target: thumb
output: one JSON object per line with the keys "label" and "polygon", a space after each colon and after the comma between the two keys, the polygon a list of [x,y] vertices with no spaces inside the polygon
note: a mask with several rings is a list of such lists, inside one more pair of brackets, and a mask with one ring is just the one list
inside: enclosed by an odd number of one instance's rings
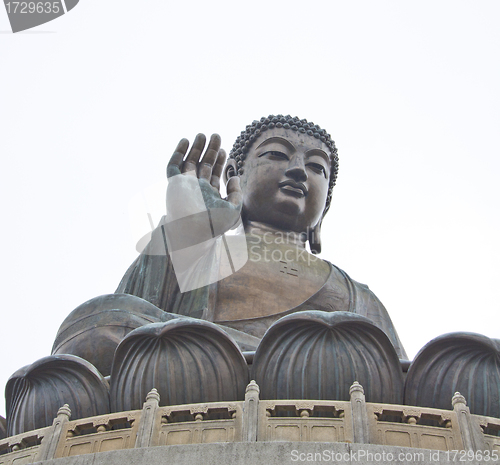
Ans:
{"label": "thumb", "polygon": [[240,178],[237,176],[232,176],[229,180],[226,186],[227,192],[227,201],[236,207],[240,209],[242,204],[243,198],[240,182]]}

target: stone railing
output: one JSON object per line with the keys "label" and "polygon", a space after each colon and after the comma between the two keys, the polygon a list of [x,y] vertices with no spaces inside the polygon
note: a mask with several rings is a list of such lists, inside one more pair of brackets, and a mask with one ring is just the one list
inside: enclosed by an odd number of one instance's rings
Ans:
{"label": "stone railing", "polygon": [[500,450],[500,420],[496,418],[480,416],[477,416],[479,423],[484,435],[484,440],[488,450]]}
{"label": "stone railing", "polygon": [[453,410],[444,410],[388,404],[366,403],[362,386],[355,382],[350,390],[350,401],[278,400],[259,400],[259,387],[253,381],[247,386],[245,401],[205,403],[160,407],[158,394],[154,388],[148,395],[142,410],[124,412],[70,421],[70,410],[66,405],[61,408],[52,426],[11,437],[0,441],[0,465],[24,464],[56,458],[107,451],[157,446],[225,442],[287,441],[312,442],[343,442],[444,450],[500,451],[500,419],[471,415],[464,397],[457,393],[452,400]]}
{"label": "stone railing", "polygon": [[44,437],[50,435],[52,432],[52,427],[47,427],[41,429],[35,430],[7,438],[0,441],[0,465],[18,463],[32,463],[39,460],[40,445]]}

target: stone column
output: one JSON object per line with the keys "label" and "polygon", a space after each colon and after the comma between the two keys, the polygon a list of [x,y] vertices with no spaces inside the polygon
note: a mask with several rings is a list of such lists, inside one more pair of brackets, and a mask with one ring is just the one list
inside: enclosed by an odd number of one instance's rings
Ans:
{"label": "stone column", "polygon": [[258,423],[259,391],[260,392],[259,387],[253,379],[246,387],[245,399],[243,413],[243,442],[253,442],[257,441]]}
{"label": "stone column", "polygon": [[469,409],[466,405],[466,399],[458,392],[456,392],[452,399],[453,409],[457,417],[459,430],[462,438],[463,446],[465,450],[480,451],[484,451],[488,449],[484,440],[484,437],[479,423],[475,421],[471,414]]}
{"label": "stone column", "polygon": [[160,398],[159,394],[154,387],[148,394],[142,410],[137,436],[135,444],[135,448],[150,447],[154,445],[153,441],[156,425],[156,415],[159,404]]}
{"label": "stone column", "polygon": [[355,443],[370,444],[368,417],[363,387],[362,387],[356,380],[350,388],[350,397],[352,418],[353,438],[353,442]]}
{"label": "stone column", "polygon": [[55,458],[59,442],[66,439],[65,434],[63,437],[65,423],[67,423],[71,416],[71,411],[68,404],[64,404],[57,412],[57,416],[54,420],[52,425],[47,434],[42,440],[40,450],[39,461],[51,460]]}

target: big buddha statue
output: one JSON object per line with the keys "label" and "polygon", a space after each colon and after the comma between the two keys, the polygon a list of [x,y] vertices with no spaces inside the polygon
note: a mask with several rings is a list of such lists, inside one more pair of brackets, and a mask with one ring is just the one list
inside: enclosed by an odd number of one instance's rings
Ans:
{"label": "big buddha statue", "polygon": [[[419,406],[449,410],[452,397],[462,418],[466,415],[465,397],[469,403],[471,413],[482,416],[474,431],[462,422],[465,440],[480,446],[482,432],[490,433],[500,414],[500,341],[467,332],[445,334],[428,343],[410,364],[386,309],[367,286],[359,283],[335,265],[318,257],[322,243],[321,224],[329,209],[338,171],[337,149],[329,134],[317,125],[293,116],[271,115],[249,124],[236,140],[227,160],[218,135],[212,135],[209,141],[200,133],[191,144],[185,138],[180,141],[167,166],[166,213],[152,233],[147,244],[123,277],[115,293],[94,298],[74,309],[59,328],[51,354],[13,373],[6,386],[7,420],[0,418],[0,438],[29,432],[20,442],[28,443],[39,437],[32,431],[52,425],[55,432],[68,417],[86,420],[66,433],[68,439],[80,434],[98,435],[112,429],[130,432],[138,410],[142,408],[140,430],[153,432],[153,420],[169,431],[170,423],[178,423],[183,439],[188,422],[197,432],[201,421],[224,420],[224,415],[240,422],[234,402],[246,400],[242,408],[249,419],[258,399],[266,401],[265,416],[294,416],[298,411],[275,409],[275,400],[312,400],[300,409],[303,431],[312,431],[308,417],[326,415],[343,422],[344,409],[327,412],[320,401],[351,401],[351,421],[360,427],[354,441],[370,443],[365,401],[377,404],[374,421],[388,422],[407,421],[406,428],[456,429],[447,412],[422,412]],[[153,440],[144,441],[136,431],[135,447],[155,445]],[[428,434],[433,449],[439,443],[433,440],[449,436]],[[223,179],[228,197],[222,198],[219,190]],[[157,406],[168,406],[157,416]],[[377,426],[379,441],[385,440]],[[111,420],[107,414],[120,412]],[[445,446],[456,448],[454,441]],[[413,406],[403,410],[401,404]]]}
{"label": "big buddha statue", "polygon": [[[7,435],[14,435],[50,425],[60,406],[69,403],[73,419],[140,409],[150,390],[157,389],[163,406],[242,400],[249,380],[257,381],[262,399],[284,399],[349,400],[351,386],[356,380],[364,387],[367,401],[446,408],[456,390],[470,398],[471,411],[480,415],[499,416],[500,342],[464,332],[440,336],[425,346],[410,365],[387,311],[371,290],[328,261],[320,258],[322,221],[329,209],[338,171],[337,149],[329,134],[314,123],[296,117],[272,115],[253,122],[238,136],[227,160],[218,135],[212,135],[207,145],[205,136],[199,133],[191,145],[185,138],[180,141],[167,166],[166,214],[153,231],[146,246],[124,275],[115,293],[88,300],[70,313],[59,329],[51,354],[15,372],[7,384]],[[220,185],[225,182],[227,197],[221,198]]]}
{"label": "big buddha statue", "polygon": [[[373,399],[401,403],[403,379],[399,360],[407,357],[386,309],[366,285],[358,283],[333,264],[317,257],[321,250],[321,222],[328,211],[338,171],[338,157],[335,143],[324,129],[302,118],[272,115],[248,125],[235,142],[227,160],[218,135],[212,135],[207,145],[205,135],[199,134],[191,145],[185,138],[180,141],[167,166],[166,214],[152,233],[150,240],[123,277],[115,293],[90,299],[70,313],[59,329],[51,355],[15,373],[7,385],[7,404],[14,406],[8,415],[9,435],[45,425],[63,401],[70,404],[76,418],[140,407],[148,391],[156,387],[167,404],[240,399],[251,376],[259,382],[266,397],[346,398],[353,380],[365,381]],[[226,184],[227,198],[220,197],[221,180]],[[297,382],[295,372],[301,373],[306,384]],[[338,376],[338,363],[344,364],[341,380]]]}
{"label": "big buddha statue", "polygon": [[[184,176],[197,177],[207,209],[218,211],[217,234],[222,234],[231,228],[241,214],[247,246],[248,260],[241,268],[210,285],[182,293],[179,288],[168,254],[159,254],[153,251],[164,245],[165,228],[154,231],[152,241],[127,271],[116,292],[130,294],[143,298],[166,312],[206,319],[260,339],[271,324],[283,316],[303,310],[339,311],[350,312],[367,317],[387,334],[401,359],[407,357],[386,309],[368,287],[351,279],[348,274],[331,263],[316,256],[321,250],[321,223],[329,209],[338,171],[338,157],[335,143],[326,131],[304,119],[272,115],[250,124],[236,140],[227,160],[218,135],[213,135],[207,145],[205,136],[199,133],[190,148],[187,139],[180,140],[166,171],[169,177]],[[177,187],[182,193],[167,194],[167,208],[189,210],[190,188],[179,183]],[[194,217],[192,223],[185,219],[182,225],[183,231],[192,235],[201,230]],[[221,177],[226,183],[228,197],[222,200],[219,191]],[[203,241],[201,235],[199,239],[191,238],[191,243]]]}

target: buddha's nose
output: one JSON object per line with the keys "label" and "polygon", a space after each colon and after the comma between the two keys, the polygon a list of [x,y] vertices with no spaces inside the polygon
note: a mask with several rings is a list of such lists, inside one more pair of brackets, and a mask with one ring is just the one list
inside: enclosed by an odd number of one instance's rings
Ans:
{"label": "buddha's nose", "polygon": [[286,175],[291,178],[298,182],[303,182],[307,180],[307,173],[303,158],[299,156],[295,156],[290,159],[288,167],[286,171]]}

